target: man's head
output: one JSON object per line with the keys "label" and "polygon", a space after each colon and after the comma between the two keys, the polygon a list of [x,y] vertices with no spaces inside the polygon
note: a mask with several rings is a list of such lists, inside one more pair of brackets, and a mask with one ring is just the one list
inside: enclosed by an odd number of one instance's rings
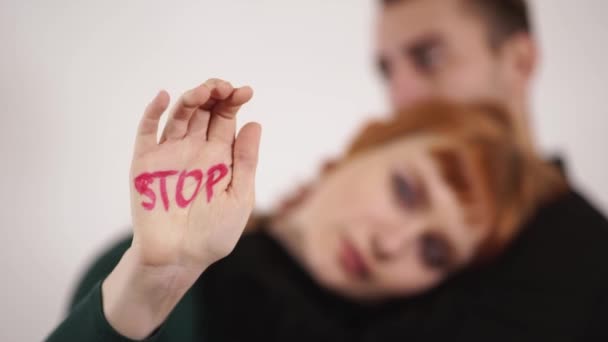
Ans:
{"label": "man's head", "polygon": [[529,89],[536,62],[536,49],[532,39],[528,13],[524,0],[381,0],[381,8],[378,26],[377,61],[380,70],[387,83],[392,105],[396,108],[402,108],[428,97],[446,97],[453,100],[495,100],[503,104],[512,112],[520,116],[515,118],[516,124],[521,125],[525,135],[529,137],[526,118],[521,116],[527,111]]}

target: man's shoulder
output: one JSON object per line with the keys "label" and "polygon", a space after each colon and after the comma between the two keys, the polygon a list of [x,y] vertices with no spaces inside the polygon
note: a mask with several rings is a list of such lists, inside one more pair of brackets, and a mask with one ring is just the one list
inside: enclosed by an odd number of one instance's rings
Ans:
{"label": "man's shoulder", "polygon": [[580,340],[596,315],[604,315],[606,308],[600,304],[605,302],[608,291],[608,219],[577,191],[570,192],[539,209],[523,228],[519,235],[499,258],[482,268],[464,272],[436,291],[438,303],[458,303],[451,315],[443,317],[448,323],[455,316],[461,317],[458,324],[475,324],[490,329],[494,326],[511,332],[517,329],[528,332],[530,336],[559,336],[565,339],[569,336],[578,336],[574,340]]}
{"label": "man's shoulder", "polygon": [[575,189],[571,189],[565,194],[552,202],[548,203],[545,207],[541,209],[540,213],[547,212],[562,218],[566,219],[568,218],[577,220],[582,219],[587,223],[595,227],[601,227],[602,231],[606,231],[606,227],[608,227],[608,220],[604,214],[589,200],[585,196]]}
{"label": "man's shoulder", "polygon": [[593,283],[608,286],[608,219],[589,201],[577,191],[573,190],[543,206],[529,219],[516,239],[497,263],[502,272],[507,271],[520,281],[534,287],[549,288],[571,291],[577,288],[588,288]]}
{"label": "man's shoulder", "polygon": [[521,240],[529,240],[541,242],[549,250],[553,248],[560,248],[570,246],[566,250],[579,248],[586,249],[601,247],[596,251],[608,252],[608,220],[602,212],[579,192],[575,190],[570,191],[539,208],[535,214],[530,218],[523,228],[521,234]]}

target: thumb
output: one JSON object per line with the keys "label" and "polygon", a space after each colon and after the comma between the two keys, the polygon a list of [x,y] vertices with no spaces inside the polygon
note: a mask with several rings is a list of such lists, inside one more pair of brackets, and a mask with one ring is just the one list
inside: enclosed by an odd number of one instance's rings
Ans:
{"label": "thumb", "polygon": [[230,191],[237,197],[242,199],[246,198],[254,193],[255,176],[258,160],[259,149],[261,134],[261,127],[259,123],[250,122],[241,128],[237,136],[234,144],[233,159],[233,173]]}

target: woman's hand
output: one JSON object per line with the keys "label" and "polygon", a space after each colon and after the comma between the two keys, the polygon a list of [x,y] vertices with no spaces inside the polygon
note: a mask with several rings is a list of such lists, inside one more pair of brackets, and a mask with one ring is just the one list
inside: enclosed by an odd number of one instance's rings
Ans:
{"label": "woman's hand", "polygon": [[116,330],[128,337],[143,337],[164,320],[179,300],[208,266],[231,252],[243,231],[254,205],[254,183],[261,129],[257,122],[244,125],[235,140],[236,122],[235,117],[240,107],[252,98],[252,90],[248,87],[235,89],[227,82],[212,78],[200,86],[183,94],[174,107],[159,141],[157,135],[160,117],[168,107],[169,97],[165,91],[160,92],[148,106],[138,128],[130,176],[132,213],[134,234],[132,245],[103,284],[104,311],[109,321]]}
{"label": "woman's hand", "polygon": [[137,134],[131,170],[131,197],[134,232],[133,248],[139,249],[142,265],[155,267],[172,266],[203,269],[231,252],[241,234],[253,207],[254,197],[254,180],[260,136],[259,124],[251,123],[244,126],[235,140],[236,114],[240,107],[252,98],[252,89],[247,87],[235,89],[227,82],[213,79],[185,93],[180,99],[171,113],[159,143],[157,143],[158,122],[169,101],[166,92],[159,93],[146,110]]}

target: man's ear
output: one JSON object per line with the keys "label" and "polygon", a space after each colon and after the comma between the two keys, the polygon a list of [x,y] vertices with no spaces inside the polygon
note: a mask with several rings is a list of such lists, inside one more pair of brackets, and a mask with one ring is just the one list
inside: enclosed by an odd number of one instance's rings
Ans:
{"label": "man's ear", "polygon": [[522,33],[515,34],[506,40],[500,48],[500,55],[504,75],[514,90],[527,92],[532,79],[536,70],[539,51],[538,52],[537,44],[528,33]]}

